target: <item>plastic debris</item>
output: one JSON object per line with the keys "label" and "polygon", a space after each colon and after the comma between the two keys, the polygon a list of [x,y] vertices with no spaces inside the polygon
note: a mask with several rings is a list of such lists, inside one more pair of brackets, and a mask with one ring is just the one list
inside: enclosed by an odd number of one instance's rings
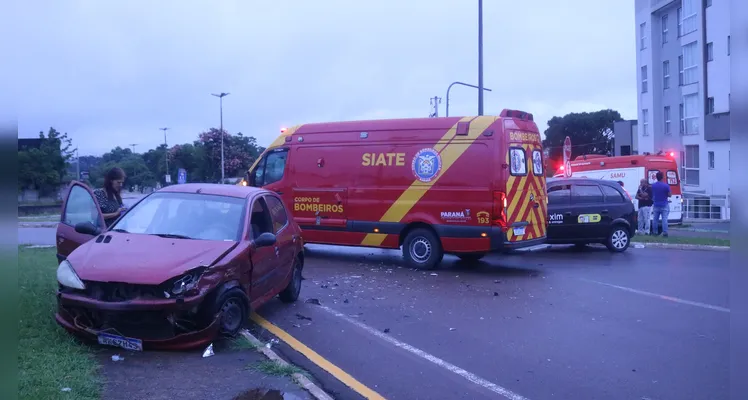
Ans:
{"label": "plastic debris", "polygon": [[121,361],[122,361],[126,358],[119,356],[121,355],[116,354],[111,356],[112,361],[116,361],[114,362]]}
{"label": "plastic debris", "polygon": [[386,328],[382,331],[385,333],[389,333],[390,331],[390,329],[388,328]]}
{"label": "plastic debris", "polygon": [[204,351],[202,355],[203,358],[209,357],[214,355],[215,353],[214,354],[213,344],[211,343]]}
{"label": "plastic debris", "polygon": [[279,340],[274,338],[265,344],[265,347],[269,349],[274,345],[278,344],[279,342]]}
{"label": "plastic debris", "polygon": [[297,319],[302,320],[307,320],[311,321],[312,319],[313,318],[309,317],[303,315],[299,313],[296,313],[296,315]]}
{"label": "plastic debris", "polygon": [[61,391],[64,392],[71,392],[72,389],[68,387],[64,387],[66,388],[62,388]]}
{"label": "plastic debris", "polygon": [[436,273],[432,273],[429,275],[434,276],[438,276],[438,274]]}
{"label": "plastic debris", "polygon": [[638,249],[642,249],[645,248],[645,245],[641,244],[636,244],[635,243],[634,248]]}
{"label": "plastic debris", "polygon": [[319,299],[314,298],[310,298],[305,301],[305,303],[317,305],[321,305]]}
{"label": "plastic debris", "polygon": [[455,328],[449,328],[450,331],[454,331],[457,329]]}

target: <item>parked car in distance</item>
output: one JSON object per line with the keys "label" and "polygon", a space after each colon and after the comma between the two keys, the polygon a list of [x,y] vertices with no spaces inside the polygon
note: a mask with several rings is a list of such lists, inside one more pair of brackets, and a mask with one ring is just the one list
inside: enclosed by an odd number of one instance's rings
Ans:
{"label": "parked car in distance", "polygon": [[304,259],[301,231],[278,196],[266,190],[242,186],[214,184],[187,184],[168,186],[141,199],[107,229],[102,215],[90,189],[79,182],[73,182],[66,195],[57,232],[58,271],[58,307],[55,317],[58,324],[73,334],[105,344],[136,350],[152,348],[183,349],[207,344],[218,335],[233,336],[241,330],[251,311],[278,295],[283,302],[296,302],[300,292]]}
{"label": "parked car in distance", "polygon": [[630,198],[616,181],[574,178],[567,179],[547,179],[548,202],[548,244],[569,244],[584,245],[592,243],[603,243],[611,252],[622,252],[627,250],[635,234],[637,223],[637,214]]}

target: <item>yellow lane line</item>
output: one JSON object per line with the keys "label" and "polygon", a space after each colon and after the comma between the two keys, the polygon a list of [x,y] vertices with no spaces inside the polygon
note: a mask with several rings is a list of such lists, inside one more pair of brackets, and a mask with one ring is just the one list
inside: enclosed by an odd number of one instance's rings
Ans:
{"label": "yellow lane line", "polygon": [[329,373],[365,398],[372,400],[385,400],[385,398],[373,390],[369,388],[335,365],[301,342],[280,328],[271,323],[256,313],[252,313],[250,317],[253,321],[276,336],[295,350],[302,354],[315,364]]}

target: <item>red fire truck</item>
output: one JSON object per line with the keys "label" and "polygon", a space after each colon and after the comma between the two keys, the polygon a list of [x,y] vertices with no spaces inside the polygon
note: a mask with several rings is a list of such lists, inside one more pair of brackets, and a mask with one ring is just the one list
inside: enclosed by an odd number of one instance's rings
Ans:
{"label": "red fire truck", "polygon": [[476,260],[489,253],[544,244],[546,234],[547,204],[542,145],[538,129],[530,113],[504,109],[499,116],[424,118],[305,124],[282,130],[280,137],[273,142],[248,171],[247,184],[276,191],[283,197],[301,228],[306,243],[402,249],[404,257],[412,267],[427,269],[435,268],[445,254],[454,254],[463,259]]}

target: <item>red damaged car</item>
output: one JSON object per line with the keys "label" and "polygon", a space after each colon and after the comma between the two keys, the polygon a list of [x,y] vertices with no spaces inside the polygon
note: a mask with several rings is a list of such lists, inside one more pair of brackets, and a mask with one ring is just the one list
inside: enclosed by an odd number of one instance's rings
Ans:
{"label": "red damaged car", "polygon": [[274,192],[243,186],[208,184],[185,184],[166,187],[143,198],[108,228],[90,189],[74,181],[68,191],[57,230],[58,282],[56,322],[70,332],[103,344],[134,350],[153,348],[182,349],[206,344],[220,334],[230,336],[239,332],[252,310],[278,295],[283,302],[296,302],[300,292],[304,259],[301,231],[280,199]]}

